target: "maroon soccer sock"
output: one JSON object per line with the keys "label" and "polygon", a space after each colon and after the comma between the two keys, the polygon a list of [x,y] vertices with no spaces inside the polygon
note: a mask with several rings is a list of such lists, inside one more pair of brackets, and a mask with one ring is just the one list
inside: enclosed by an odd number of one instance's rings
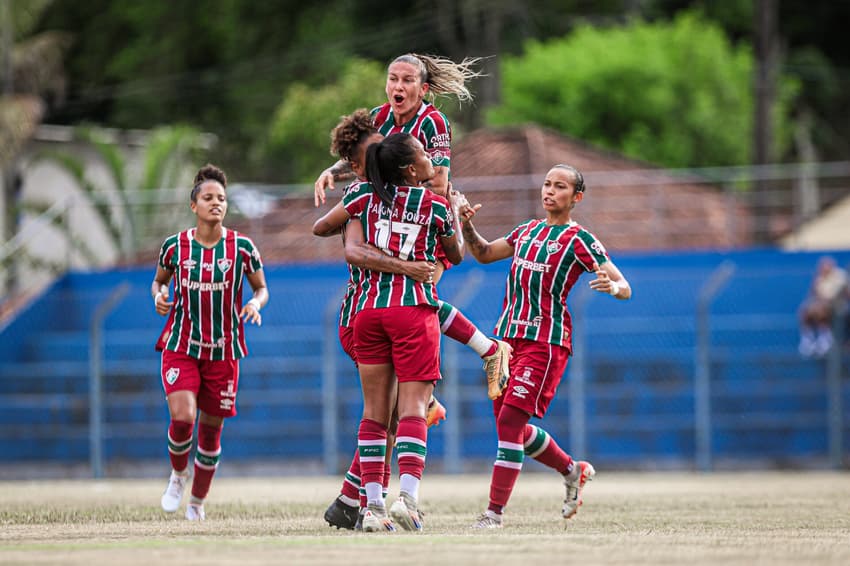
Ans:
{"label": "maroon soccer sock", "polygon": [[360,473],[360,465],[359,450],[355,450],[353,458],[349,468],[345,476],[340,492],[343,502],[351,506],[356,506],[359,499],[359,494],[361,482]]}
{"label": "maroon soccer sock", "polygon": [[192,445],[193,423],[178,421],[171,421],[168,431],[168,448],[172,469],[178,472],[182,472],[187,471],[189,457]]}
{"label": "maroon soccer sock", "polygon": [[386,500],[386,498],[388,493],[390,480],[391,480],[391,476],[392,472],[390,464],[385,463],[384,468],[384,473],[382,483],[383,491],[383,495]]}
{"label": "maroon soccer sock", "polygon": [[383,484],[387,434],[387,428],[382,424],[369,419],[361,419],[358,435],[358,447],[360,460],[361,484],[366,491],[366,495],[369,500],[380,498]]}
{"label": "maroon soccer sock", "polygon": [[438,310],[441,332],[450,338],[468,346],[482,357],[490,356],[496,352],[497,343],[482,333],[478,329],[467,317],[451,304],[442,301]]}
{"label": "maroon soccer sock", "polygon": [[571,456],[564,452],[551,435],[543,429],[534,425],[526,424],[523,434],[524,448],[525,455],[531,457],[537,461],[563,474],[568,473],[573,468],[573,460]]}
{"label": "maroon soccer sock", "polygon": [[192,485],[192,496],[198,500],[203,500],[208,494],[212,480],[219,463],[221,449],[220,442],[222,427],[202,423],[198,424],[198,445],[195,457],[194,470],[194,477]]}
{"label": "maroon soccer sock", "polygon": [[447,303],[443,302],[438,313],[440,320],[441,330],[446,336],[463,344],[467,344],[473,336],[477,329],[475,325],[461,313],[458,309]]}
{"label": "maroon soccer sock", "polygon": [[503,404],[497,419],[498,451],[491,478],[489,510],[501,514],[509,499],[521,469],[524,456],[522,440],[524,428],[528,421],[529,415],[517,408]]}
{"label": "maroon soccer sock", "polygon": [[426,419],[419,417],[404,417],[399,422],[396,444],[399,472],[400,476],[408,474],[420,480],[425,466],[425,460],[427,452],[427,430]]}

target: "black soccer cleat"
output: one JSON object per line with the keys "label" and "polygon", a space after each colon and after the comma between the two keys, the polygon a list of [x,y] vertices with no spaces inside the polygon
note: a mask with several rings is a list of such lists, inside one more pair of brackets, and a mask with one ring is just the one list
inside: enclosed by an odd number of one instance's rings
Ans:
{"label": "black soccer cleat", "polygon": [[349,506],[336,497],[324,513],[324,519],[329,525],[338,529],[343,528],[349,530],[353,530],[358,519],[358,507]]}

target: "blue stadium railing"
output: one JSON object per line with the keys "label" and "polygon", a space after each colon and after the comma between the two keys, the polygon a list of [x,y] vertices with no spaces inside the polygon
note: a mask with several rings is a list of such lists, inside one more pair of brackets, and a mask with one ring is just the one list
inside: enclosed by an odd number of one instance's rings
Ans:
{"label": "blue stadium railing", "polygon": [[[806,293],[820,253],[783,253],[772,249],[730,253],[691,253],[622,256],[615,259],[634,287],[634,300],[625,303],[585,291],[588,275],[580,281],[572,301],[577,350],[543,426],[568,450],[608,467],[639,468],[757,466],[843,466],[848,448],[848,357],[840,357],[839,382],[830,381],[827,362],[799,357],[796,310]],[[154,313],[149,300],[151,268],[65,275],[0,333],[0,432],[7,463],[88,463],[91,459],[92,314],[113,290],[126,282],[127,294],[103,320],[102,456],[107,473],[119,462],[164,459],[167,413],[158,376],[159,358],[152,345],[165,320]],[[251,354],[242,364],[238,417],[229,425],[224,440],[225,461],[320,462],[329,472],[341,468],[351,457],[361,405],[357,374],[336,341],[336,307],[346,276],[345,267],[337,265],[272,265],[266,268],[272,299],[264,313],[264,326],[246,331]],[[429,466],[446,471],[486,470],[496,450],[491,404],[486,399],[480,359],[466,348],[444,338],[443,375],[437,394],[449,409],[448,420],[429,434]],[[490,331],[501,306],[507,262],[482,267],[471,260],[447,273],[440,285],[440,297],[455,304],[486,332]],[[712,297],[706,322],[698,318],[700,292],[724,263],[735,268]],[[843,266],[850,262],[850,252],[833,254]],[[700,350],[699,336],[707,337],[708,351]],[[697,387],[701,374],[708,389]]]}

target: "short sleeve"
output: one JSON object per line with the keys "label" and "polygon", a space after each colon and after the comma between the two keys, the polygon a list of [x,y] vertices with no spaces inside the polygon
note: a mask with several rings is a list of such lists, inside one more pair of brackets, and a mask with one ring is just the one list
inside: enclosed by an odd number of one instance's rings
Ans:
{"label": "short sleeve", "polygon": [[527,221],[516,226],[511,230],[504,235],[504,239],[506,240],[508,244],[515,248],[518,240],[520,236],[525,230],[528,225]]}
{"label": "short sleeve", "polygon": [[585,230],[580,230],[575,241],[575,255],[587,272],[591,271],[594,263],[601,265],[611,260],[602,242],[591,233]]}
{"label": "short sleeve", "polygon": [[259,250],[251,239],[241,235],[240,242],[240,248],[245,257],[245,271],[248,273],[254,273],[264,268]]}
{"label": "short sleeve", "polygon": [[442,112],[436,111],[432,111],[428,116],[422,128],[422,142],[427,154],[435,167],[444,167],[449,168],[451,160],[451,126],[447,117]]}
{"label": "short sleeve", "polygon": [[369,183],[358,183],[360,184],[350,186],[348,191],[343,196],[342,202],[344,208],[351,218],[357,218],[361,216],[369,201],[372,193],[371,186]]}
{"label": "short sleeve", "polygon": [[172,237],[165,240],[162,245],[159,254],[157,265],[163,269],[168,271],[172,271],[176,268],[173,264],[173,255],[176,248],[175,239],[176,238]]}

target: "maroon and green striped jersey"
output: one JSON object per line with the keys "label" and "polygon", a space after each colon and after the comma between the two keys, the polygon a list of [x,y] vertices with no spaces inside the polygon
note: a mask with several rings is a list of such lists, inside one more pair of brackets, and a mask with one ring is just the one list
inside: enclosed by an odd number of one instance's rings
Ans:
{"label": "maroon and green striped jersey", "polygon": [[[444,198],[423,187],[397,187],[392,207],[385,206],[367,181],[354,186],[343,198],[343,205],[352,218],[359,218],[362,224],[366,241],[381,249],[387,254],[404,260],[434,262],[437,245],[440,237],[454,235],[453,219],[450,207]],[[379,308],[425,304],[438,306],[436,287],[433,283],[421,283],[403,275],[369,270],[364,270],[357,310],[368,308]]]}
{"label": "maroon and green striped jersey", "polygon": [[[363,269],[346,262],[349,272],[349,277],[342,300],[340,311],[339,327],[350,327],[353,323],[353,318],[357,311],[357,306],[358,300],[363,288],[361,283],[364,276]],[[347,194],[361,182],[356,181],[347,186],[344,190],[343,195]]]}
{"label": "maroon and green striped jersey", "polygon": [[520,338],[560,345],[571,351],[572,324],[566,301],[569,292],[582,273],[592,270],[594,262],[600,265],[610,260],[606,250],[596,237],[576,223],[561,225],[548,225],[543,219],[533,219],[519,225],[504,237],[514,249],[513,259],[506,283],[506,291],[502,312],[495,326],[495,334],[507,338]]}
{"label": "maroon and green striped jersey", "polygon": [[415,116],[403,125],[396,125],[390,104],[386,103],[381,106],[374,108],[371,112],[374,124],[378,131],[385,136],[395,133],[408,133],[419,140],[432,161],[433,166],[450,168],[451,154],[451,126],[446,116],[430,103],[423,101]]}
{"label": "maroon and green striped jersey", "polygon": [[349,277],[342,300],[340,311],[339,326],[347,328],[353,325],[353,318],[357,311],[357,307],[358,301],[363,289],[362,281],[364,276],[364,270],[351,264],[347,264],[349,269]]}
{"label": "maroon and green striped jersey", "polygon": [[159,267],[174,273],[174,303],[167,322],[157,344],[157,350],[167,349],[205,360],[239,359],[247,354],[243,324],[238,315],[242,307],[242,287],[243,275],[261,270],[263,266],[259,251],[250,238],[232,230],[224,229],[221,240],[211,248],[204,247],[194,239],[195,227],[169,237],[163,242],[158,261]]}

